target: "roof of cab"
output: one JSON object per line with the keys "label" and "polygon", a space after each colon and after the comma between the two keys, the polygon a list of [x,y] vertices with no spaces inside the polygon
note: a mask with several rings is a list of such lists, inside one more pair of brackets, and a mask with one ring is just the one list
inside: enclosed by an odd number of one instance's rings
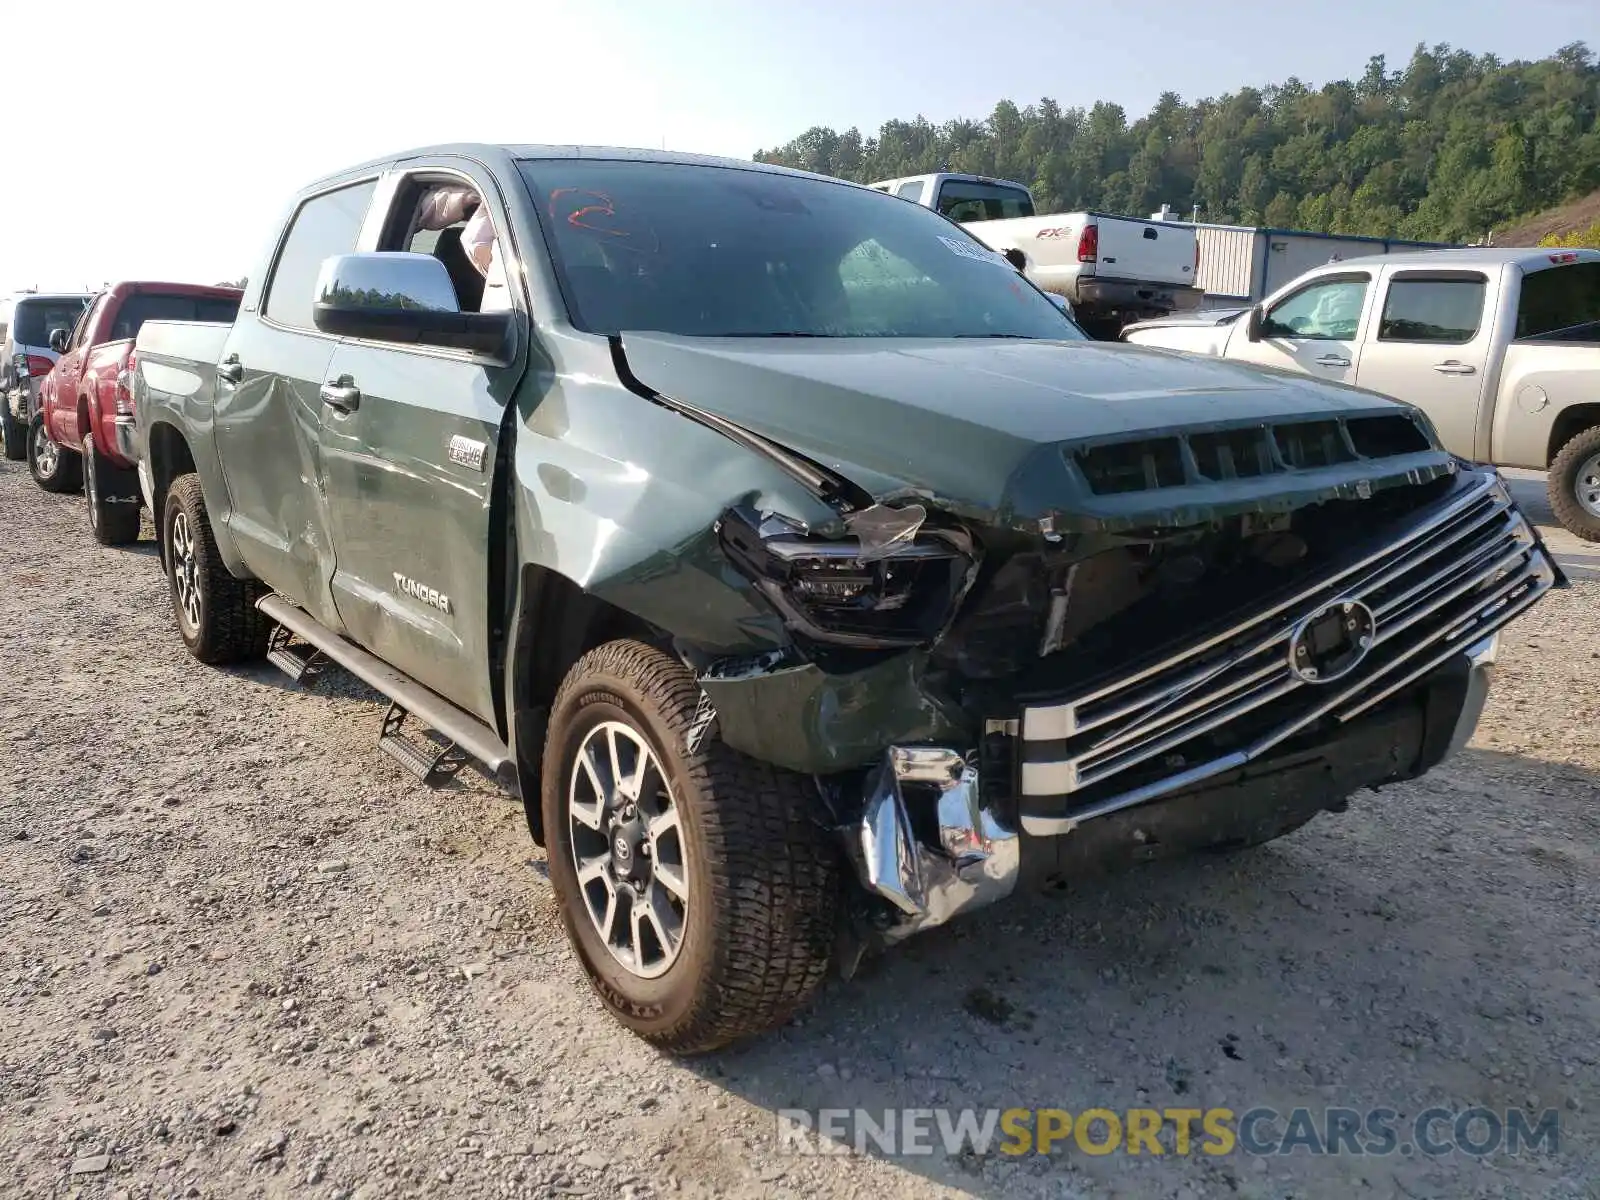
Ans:
{"label": "roof of cab", "polygon": [[1600,251],[1589,249],[1576,250],[1558,247],[1467,247],[1430,250],[1417,250],[1397,252],[1384,255],[1366,255],[1344,259],[1326,265],[1340,267],[1359,265],[1458,269],[1512,264],[1527,265],[1550,265],[1557,256],[1576,255],[1575,261],[1600,261]]}
{"label": "roof of cab", "polygon": [[525,159],[573,159],[618,160],[710,166],[846,183],[836,178],[748,160],[699,154],[640,148],[580,145],[448,143],[412,149],[372,159],[327,175],[311,183],[304,190],[316,190],[330,183],[356,175],[367,174],[418,158],[439,157],[460,157],[494,167]]}

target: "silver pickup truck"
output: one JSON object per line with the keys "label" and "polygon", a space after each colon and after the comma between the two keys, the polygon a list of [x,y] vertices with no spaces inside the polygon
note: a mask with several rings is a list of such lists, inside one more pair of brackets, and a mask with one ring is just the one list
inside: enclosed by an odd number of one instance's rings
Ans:
{"label": "silver pickup truck", "polygon": [[1584,540],[1600,541],[1600,250],[1486,248],[1419,252],[1333,262],[1306,273],[1254,308],[1139,323],[1124,330],[1124,341],[1281,368],[1386,394],[1413,404],[1427,414],[1447,448],[1464,457],[1501,466],[1548,470],[1550,504],[1561,523]]}

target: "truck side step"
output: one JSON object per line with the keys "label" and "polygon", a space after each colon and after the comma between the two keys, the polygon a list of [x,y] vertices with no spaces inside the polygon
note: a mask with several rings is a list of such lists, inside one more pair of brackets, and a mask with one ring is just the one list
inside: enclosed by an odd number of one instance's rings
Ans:
{"label": "truck side step", "polygon": [[415,740],[405,734],[402,728],[409,713],[398,702],[392,702],[384,718],[378,744],[381,749],[427,786],[436,788],[442,786],[455,776],[469,761],[469,756],[452,741],[441,745],[429,739]]}
{"label": "truck side step", "polygon": [[293,633],[286,626],[274,624],[269,633],[267,660],[285,673],[297,684],[309,689],[314,687],[324,665],[328,660],[321,650],[308,643],[295,644]]}
{"label": "truck side step", "polygon": [[[473,761],[499,786],[515,794],[518,786],[516,764],[510,748],[489,725],[324,626],[304,611],[277,594],[267,594],[256,605],[267,617],[391,700],[391,718],[396,709],[437,731],[462,762]],[[381,747],[400,761],[427,759],[426,773],[412,768],[419,778],[436,775],[438,747],[424,750],[399,737],[399,723],[390,730],[390,717],[386,717]],[[447,779],[460,769],[458,763],[442,777]],[[408,750],[395,750],[394,743],[406,744]]]}

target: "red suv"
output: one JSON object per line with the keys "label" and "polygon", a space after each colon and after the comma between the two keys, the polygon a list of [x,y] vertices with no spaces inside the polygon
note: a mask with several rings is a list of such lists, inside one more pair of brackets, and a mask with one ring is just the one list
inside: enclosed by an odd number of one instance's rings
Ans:
{"label": "red suv", "polygon": [[48,492],[86,490],[92,532],[103,545],[125,544],[138,539],[142,499],[135,458],[128,443],[133,421],[132,379],[136,336],[145,320],[233,322],[243,293],[236,289],[170,283],[120,282],[97,296],[72,329],[58,328],[50,332],[50,345],[61,357],[44,381],[30,431],[28,457],[34,480]]}

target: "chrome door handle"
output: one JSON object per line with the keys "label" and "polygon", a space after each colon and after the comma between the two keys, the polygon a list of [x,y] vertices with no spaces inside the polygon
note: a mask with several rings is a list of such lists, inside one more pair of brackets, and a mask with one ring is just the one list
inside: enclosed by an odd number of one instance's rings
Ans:
{"label": "chrome door handle", "polygon": [[1476,367],[1470,364],[1464,364],[1456,360],[1447,360],[1446,362],[1435,364],[1432,369],[1440,374],[1459,375],[1471,375],[1476,373]]}
{"label": "chrome door handle", "polygon": [[320,396],[323,402],[336,410],[347,414],[356,410],[359,406],[361,395],[359,388],[346,381],[349,377],[345,377],[338,381],[325,382],[320,389]]}
{"label": "chrome door handle", "polygon": [[1352,364],[1349,358],[1333,354],[1327,354],[1315,360],[1318,365],[1329,367],[1348,367]]}

